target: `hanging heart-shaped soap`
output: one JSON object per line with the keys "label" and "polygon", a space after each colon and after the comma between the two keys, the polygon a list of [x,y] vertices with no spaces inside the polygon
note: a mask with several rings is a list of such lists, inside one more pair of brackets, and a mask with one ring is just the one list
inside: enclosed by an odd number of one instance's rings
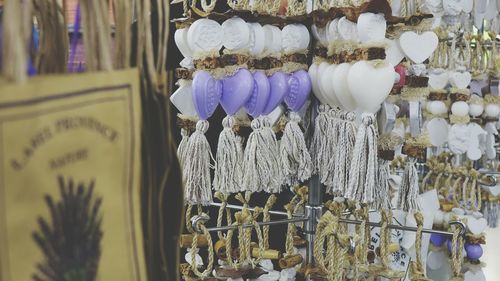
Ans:
{"label": "hanging heart-shaped soap", "polygon": [[426,125],[429,136],[430,141],[432,145],[438,147],[445,144],[447,140],[448,136],[448,130],[449,126],[445,119],[439,118],[433,118]]}
{"label": "hanging heart-shaped soap", "polygon": [[234,115],[248,100],[253,93],[254,81],[252,74],[246,69],[239,69],[235,74],[224,78],[222,82],[223,89],[222,96],[220,102],[223,108],[228,115]]}
{"label": "hanging heart-shaped soap", "polygon": [[375,113],[378,109],[380,105],[388,96],[394,84],[395,71],[391,64],[384,61],[359,61],[352,66],[347,77],[348,87],[359,109],[368,112]]}
{"label": "hanging heart-shaped soap", "polygon": [[284,99],[289,90],[288,81],[288,75],[282,72],[277,72],[269,77],[270,87],[270,96],[267,104],[264,109],[263,114],[266,115],[272,112]]}
{"label": "hanging heart-shaped soap", "polygon": [[324,73],[327,68],[331,65],[325,62],[321,62],[318,67],[317,72],[316,82],[318,86],[319,95],[321,95],[326,102],[324,103],[327,104],[328,104],[328,95],[324,88],[323,90],[322,81],[323,76],[324,78]]}
{"label": "hanging heart-shaped soap", "polygon": [[466,89],[467,87],[470,83],[472,78],[470,73],[468,72],[454,72],[450,74],[450,82],[452,85],[453,86],[459,89]]}
{"label": "hanging heart-shaped soap", "polygon": [[327,37],[327,33],[326,28],[323,28],[317,27],[314,23],[311,27],[311,32],[313,36],[323,47],[327,47],[328,43]]}
{"label": "hanging heart-shaped soap", "polygon": [[339,21],[338,17],[327,24],[327,28],[326,37],[328,42],[333,42],[341,39],[340,34],[338,30],[338,23]]}
{"label": "hanging heart-shaped soap", "polygon": [[346,109],[351,111],[355,110],[356,106],[356,102],[353,97],[348,87],[347,78],[352,65],[348,63],[342,63],[336,67],[332,78],[333,88],[337,98],[340,104]]}
{"label": "hanging heart-shaped soap", "polygon": [[337,66],[336,64],[332,64],[327,67],[324,71],[321,78],[321,89],[327,94],[326,97],[328,101],[328,103],[332,108],[337,107],[341,106],[341,105],[335,93],[332,81],[333,74]]}
{"label": "hanging heart-shaped soap", "polygon": [[447,256],[441,251],[430,251],[427,257],[427,267],[428,265],[429,269],[436,270],[442,267],[447,259]]}
{"label": "hanging heart-shaped soap", "polygon": [[250,98],[245,105],[245,108],[250,115],[255,118],[262,115],[264,109],[267,104],[269,98],[270,92],[270,84],[268,79],[266,75],[263,71],[257,71],[253,74],[254,82],[253,92]]}
{"label": "hanging heart-shaped soap", "polygon": [[304,25],[300,24],[288,24],[282,29],[281,33],[282,45],[282,49],[286,52],[295,52],[307,49],[310,41],[310,37],[308,29]]}
{"label": "hanging heart-shaped soap", "polygon": [[323,104],[327,104],[327,99],[322,96],[319,89],[318,80],[318,66],[316,63],[312,63],[310,67],[308,73],[310,77],[312,86],[313,93],[316,98]]}
{"label": "hanging heart-shaped soap", "polygon": [[467,227],[471,233],[475,235],[479,235],[483,233],[485,230],[487,226],[487,221],[485,218],[481,218],[477,219],[475,217],[471,216],[467,216]]}
{"label": "hanging heart-shaped soap", "polygon": [[388,39],[384,39],[387,45],[386,50],[386,60],[393,65],[397,65],[402,61],[405,56],[403,51],[399,45],[399,43],[397,39],[392,40]]}
{"label": "hanging heart-shaped soap", "polygon": [[455,16],[459,15],[462,11],[462,5],[461,0],[443,0],[443,8],[447,16]]}
{"label": "hanging heart-shaped soap", "polygon": [[385,18],[383,14],[366,13],[362,13],[358,18],[357,25],[357,31],[360,41],[364,43],[369,42],[383,42],[385,38],[386,30],[387,27]]}
{"label": "hanging heart-shaped soap", "polygon": [[213,114],[217,107],[221,98],[222,92],[222,83],[218,80],[214,79],[208,72],[204,71],[199,71],[195,73],[192,85],[192,96],[194,103],[198,116],[202,120],[207,120]]}
{"label": "hanging heart-shaped soap", "polygon": [[274,53],[282,51],[281,50],[282,44],[281,31],[278,27],[271,25],[264,25],[263,27],[265,36],[266,44],[265,49],[269,51]]}
{"label": "hanging heart-shaped soap", "polygon": [[265,45],[265,35],[263,27],[258,23],[249,23],[250,31],[250,52],[252,56],[257,57],[264,51]]}
{"label": "hanging heart-shaped soap", "polygon": [[434,51],[437,47],[439,42],[437,35],[433,32],[429,31],[419,34],[412,31],[408,31],[403,33],[400,37],[399,41],[400,45],[406,56],[414,62],[418,64],[422,63],[431,56]]}
{"label": "hanging heart-shaped soap", "polygon": [[190,48],[195,52],[213,51],[217,51],[221,49],[224,35],[221,25],[217,22],[213,20],[203,18],[195,21],[189,28],[187,36],[187,40]]}
{"label": "hanging heart-shaped soap", "polygon": [[292,111],[297,112],[301,109],[308,97],[311,90],[311,81],[309,76],[307,72],[303,70],[298,70],[291,75],[288,81],[289,91],[285,98],[285,102]]}
{"label": "hanging heart-shaped soap", "polygon": [[449,77],[448,72],[444,71],[440,72],[434,72],[429,74],[429,79],[428,83],[431,88],[434,89],[438,90],[440,89],[444,89],[448,83]]}
{"label": "hanging heart-shaped soap", "polygon": [[355,41],[355,42],[359,41],[359,36],[358,36],[356,23],[350,21],[344,16],[345,17],[340,18],[337,25],[339,34],[340,34],[341,39],[348,41]]}
{"label": "hanging heart-shaped soap", "polygon": [[188,44],[187,37],[188,32],[189,28],[181,28],[183,29],[178,29],[175,31],[174,38],[176,45],[181,53],[184,57],[191,57],[193,53]]}
{"label": "hanging heart-shaped soap", "polygon": [[224,33],[223,42],[224,47],[231,50],[241,49],[248,48],[250,41],[250,29],[247,23],[242,19],[238,17],[234,17],[224,21],[221,26]]}

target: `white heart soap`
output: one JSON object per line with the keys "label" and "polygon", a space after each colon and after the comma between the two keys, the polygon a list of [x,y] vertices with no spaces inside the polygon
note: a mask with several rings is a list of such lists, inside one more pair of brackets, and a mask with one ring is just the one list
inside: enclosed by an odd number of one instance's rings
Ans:
{"label": "white heart soap", "polygon": [[438,147],[446,143],[448,136],[448,124],[445,119],[439,118],[433,118],[427,123],[426,127],[429,134],[430,141],[432,145]]}
{"label": "white heart soap", "polygon": [[250,53],[254,56],[258,57],[257,56],[261,55],[264,50],[265,46],[265,35],[263,27],[258,23],[249,23],[250,31]]}
{"label": "white heart soap", "polygon": [[386,61],[387,61],[393,65],[397,65],[402,61],[405,56],[405,55],[399,44],[398,40],[396,38],[395,40],[385,39],[386,45],[387,45],[386,50]]}
{"label": "white heart soap", "polygon": [[319,91],[318,78],[318,65],[315,63],[313,63],[310,67],[308,73],[310,77],[313,93],[318,100],[323,104],[328,104],[327,99],[322,96],[320,90]]}
{"label": "white heart soap", "polygon": [[481,218],[477,219],[475,217],[471,216],[467,216],[467,226],[470,232],[475,235],[479,235],[482,233],[483,233],[487,226],[487,221],[485,218]]}
{"label": "white heart soap", "polygon": [[193,53],[188,44],[187,37],[187,35],[189,28],[185,27],[187,28],[178,29],[175,31],[174,38],[176,44],[179,50],[184,57],[191,57]]}
{"label": "white heart soap", "polygon": [[341,39],[351,41],[359,41],[359,37],[357,33],[357,30],[356,23],[349,21],[345,16],[341,18],[340,18],[338,22],[338,31],[340,35]]}
{"label": "white heart soap", "polygon": [[433,89],[439,90],[440,89],[444,89],[448,83],[449,78],[448,73],[449,72],[444,71],[442,72],[435,72],[430,74],[429,77],[429,83],[428,81],[429,86]]}
{"label": "white heart soap", "polygon": [[318,41],[319,41],[322,46],[327,47],[328,43],[327,36],[327,32],[326,28],[319,28],[314,23],[311,27],[311,32],[314,38]]}
{"label": "white heart soap", "polygon": [[338,25],[339,21],[338,17],[327,24],[326,29],[326,37],[328,42],[333,42],[341,39],[340,34],[338,30]]}
{"label": "white heart soap", "polygon": [[359,61],[352,66],[347,77],[348,87],[359,108],[364,111],[374,113],[389,94],[394,84],[394,69],[392,65],[384,61]]}
{"label": "white heart soap", "polygon": [[350,70],[352,65],[348,63],[343,63],[338,65],[335,70],[333,74],[332,81],[335,94],[341,105],[348,110],[351,111],[355,110],[356,106],[356,102],[352,96],[348,86],[347,79]]}
{"label": "white heart soap", "polygon": [[324,71],[321,78],[321,88],[326,95],[327,101],[328,99],[328,104],[332,107],[336,107],[340,106],[340,103],[335,94],[332,81],[333,74],[337,66],[336,64],[332,64],[327,67]]}
{"label": "white heart soap", "polygon": [[203,18],[195,21],[190,27],[187,34],[187,39],[189,47],[195,52],[213,51],[217,51],[221,49],[224,37],[224,33],[220,24],[213,20]]}
{"label": "white heart soap", "polygon": [[400,45],[406,56],[414,62],[418,64],[423,62],[431,56],[434,51],[438,46],[439,40],[437,36],[433,31],[429,31],[419,34],[412,31],[407,31],[402,34],[399,39]]}
{"label": "white heart soap", "polygon": [[248,47],[250,42],[250,29],[247,23],[242,19],[238,17],[235,17],[228,19],[221,24],[224,34],[223,40],[223,44],[226,48],[231,50],[242,49]]}
{"label": "white heart soap", "polygon": [[385,36],[387,26],[386,21],[383,14],[366,13],[362,13],[358,18],[357,25],[357,30],[360,41],[364,43],[369,42],[384,42]]}
{"label": "white heart soap", "polygon": [[281,33],[282,43],[282,47],[285,52],[291,52],[303,50],[307,49],[310,40],[309,33],[308,29],[304,25],[300,24],[288,24],[282,29]]}
{"label": "white heart soap", "polygon": [[466,89],[467,87],[470,83],[472,78],[470,73],[468,72],[454,72],[450,74],[450,82],[452,85],[453,86],[459,89]]}
{"label": "white heart soap", "polygon": [[321,62],[318,67],[317,72],[316,82],[318,86],[318,90],[319,94],[322,98],[322,99],[326,101],[325,103],[328,104],[329,98],[328,100],[328,95],[326,91],[326,89],[323,89],[322,80],[322,78],[326,69],[327,69],[330,64],[329,64],[325,62]]}

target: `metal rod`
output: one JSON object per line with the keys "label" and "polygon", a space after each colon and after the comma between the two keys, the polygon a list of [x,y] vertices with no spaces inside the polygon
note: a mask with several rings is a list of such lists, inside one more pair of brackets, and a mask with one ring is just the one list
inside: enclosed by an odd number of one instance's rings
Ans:
{"label": "metal rod", "polygon": [[[438,230],[423,228],[422,231],[423,233],[438,234],[442,235],[453,236],[454,233],[451,232]],[[400,230],[416,232],[417,231],[417,227],[402,226],[398,225],[390,224],[387,227],[391,229],[400,229]],[[338,221],[344,223],[360,225],[363,222],[358,220],[342,219],[342,218]],[[449,223],[451,224],[457,224],[461,228],[461,232],[460,235],[464,235],[466,230],[466,226],[462,222],[454,221]],[[366,223],[369,225],[375,227],[381,227],[381,223],[369,222]]]}
{"label": "metal rod", "polygon": [[[230,204],[227,204],[226,207],[230,209],[238,210],[242,210],[243,208],[242,206]],[[286,212],[276,211],[274,211],[270,210],[269,213],[274,215],[278,215],[287,217],[288,216]],[[219,207],[223,204],[221,203],[217,203],[213,202],[209,204],[212,206]],[[256,209],[254,208],[250,208],[250,207],[246,209],[250,211],[254,211]]]}
{"label": "metal rod", "polygon": [[[273,225],[286,224],[300,222],[304,222],[308,220],[308,218],[306,217],[302,217],[300,218],[296,218],[279,220],[275,221],[263,222],[258,222],[259,227],[260,226]],[[229,226],[225,226],[208,228],[207,229],[208,232],[212,232],[229,230],[233,230],[237,229],[241,226],[239,225],[233,225]],[[247,228],[252,228],[255,226],[252,224],[244,224],[240,227]]]}

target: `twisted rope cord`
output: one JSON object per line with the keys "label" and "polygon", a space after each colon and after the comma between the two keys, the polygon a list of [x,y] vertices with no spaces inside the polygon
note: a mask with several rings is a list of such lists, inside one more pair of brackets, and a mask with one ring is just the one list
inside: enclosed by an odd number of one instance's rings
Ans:
{"label": "twisted rope cord", "polygon": [[[273,194],[271,194],[268,199],[264,207],[263,214],[263,222],[269,222],[270,220],[270,214],[269,212],[272,207],[276,202],[277,201],[277,197]],[[270,226],[266,225],[267,226],[263,226],[263,230],[264,248],[265,250],[269,249],[269,234]]]}
{"label": "twisted rope cord", "polygon": [[186,229],[191,233],[194,233],[194,231],[191,224],[190,219],[191,221],[192,204],[188,204],[186,209],[185,218]]}
{"label": "twisted rope cord", "polygon": [[469,177],[465,177],[465,179],[462,185],[462,196],[461,200],[463,205],[467,204],[468,200],[467,196],[468,192],[467,193],[468,189]]}
{"label": "twisted rope cord", "polygon": [[[213,196],[221,201],[221,205],[218,212],[217,223],[217,227],[223,226],[222,225],[222,223],[224,215],[224,210],[226,214],[227,225],[231,225],[232,222],[230,210],[227,207],[227,205],[228,195],[225,194],[221,192],[217,191]],[[220,240],[225,240],[225,239],[221,230],[217,232],[219,239]]]}
{"label": "twisted rope cord", "polygon": [[196,262],[196,256],[199,252],[198,245],[198,241],[199,233],[195,232],[192,243],[191,248],[191,268],[195,275],[203,279],[207,278],[211,274],[214,262],[214,253],[212,240],[210,234],[207,229],[202,222],[198,222],[198,226],[202,231],[208,242],[208,264],[206,269],[202,272],[199,271]]}
{"label": "twisted rope cord", "polygon": [[462,261],[461,257],[462,253],[462,250],[464,246],[464,241],[463,237],[460,236],[460,228],[453,226],[454,230],[453,229],[452,246],[452,263],[451,265],[454,276],[452,279],[457,281],[459,280],[463,280],[461,273]]}
{"label": "twisted rope cord", "polygon": [[317,226],[316,233],[316,240],[314,244],[314,256],[316,260],[316,263],[320,270],[324,272],[328,272],[328,269],[326,268],[325,259],[323,253],[324,241],[330,231],[329,227],[331,228],[334,218],[330,211],[328,211],[321,217]]}
{"label": "twisted rope cord", "polygon": [[[293,249],[293,236],[295,235],[296,231],[296,227],[294,223],[289,223],[288,226],[287,230],[287,234],[285,242],[285,246],[286,256],[290,256],[294,254]],[[293,201],[284,206],[284,207],[287,212],[287,218],[289,219],[293,218],[293,212],[294,206]]]}
{"label": "twisted rope cord", "polygon": [[424,219],[422,213],[418,212],[414,214],[414,216],[417,224],[417,228],[415,241],[416,261],[412,261],[410,265],[410,280],[415,281],[431,281],[426,276],[422,261],[421,253],[422,241],[422,234]]}

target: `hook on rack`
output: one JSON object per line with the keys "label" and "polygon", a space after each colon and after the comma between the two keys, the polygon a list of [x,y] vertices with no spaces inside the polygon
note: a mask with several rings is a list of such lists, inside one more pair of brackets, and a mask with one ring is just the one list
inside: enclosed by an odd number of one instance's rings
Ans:
{"label": "hook on rack", "polygon": [[459,235],[462,236],[464,236],[466,233],[467,228],[466,224],[461,221],[457,220],[453,220],[455,221],[451,221],[447,224],[452,225],[456,225],[460,227],[460,231]]}

